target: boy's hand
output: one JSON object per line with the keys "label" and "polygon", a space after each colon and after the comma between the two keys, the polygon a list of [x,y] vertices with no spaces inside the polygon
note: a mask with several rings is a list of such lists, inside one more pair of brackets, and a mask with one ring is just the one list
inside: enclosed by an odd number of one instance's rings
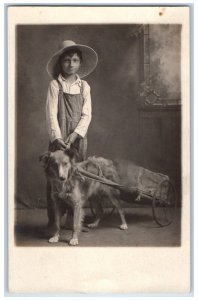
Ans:
{"label": "boy's hand", "polygon": [[70,134],[66,140],[65,143],[68,148],[70,148],[70,145],[73,144],[79,135],[75,132],[74,132]]}
{"label": "boy's hand", "polygon": [[55,146],[55,150],[65,150],[67,147],[64,142],[63,139],[57,138],[59,139],[57,139],[53,142],[54,148]]}

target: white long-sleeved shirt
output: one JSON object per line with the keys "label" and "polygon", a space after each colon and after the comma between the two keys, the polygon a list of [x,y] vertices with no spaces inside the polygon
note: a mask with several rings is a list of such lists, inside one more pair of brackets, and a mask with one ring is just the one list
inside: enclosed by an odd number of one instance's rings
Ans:
{"label": "white long-sleeved shirt", "polygon": [[[74,131],[82,137],[84,137],[86,134],[91,120],[92,114],[91,102],[90,87],[86,81],[79,79],[81,78],[77,75],[76,81],[72,84],[69,84],[65,78],[60,74],[58,78],[63,88],[63,92],[71,94],[80,94],[81,89],[81,85],[83,84],[82,95],[84,99],[84,103],[82,109],[81,118]],[[46,118],[47,128],[49,136],[51,142],[58,138],[62,138],[62,137],[57,117],[58,109],[58,100],[59,88],[57,80],[52,80],[50,83],[47,94],[46,109]]]}

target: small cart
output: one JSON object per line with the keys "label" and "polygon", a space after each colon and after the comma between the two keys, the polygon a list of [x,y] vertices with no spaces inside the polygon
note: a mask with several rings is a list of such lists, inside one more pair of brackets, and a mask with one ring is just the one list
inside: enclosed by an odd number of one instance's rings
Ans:
{"label": "small cart", "polygon": [[[130,182],[127,182],[127,185],[120,184],[94,174],[84,170],[85,169],[78,168],[78,172],[84,176],[97,181],[101,183],[120,190],[121,194],[121,199],[128,202],[131,202],[140,204],[145,201],[151,203],[152,207],[152,211],[153,217],[156,223],[161,227],[170,225],[174,219],[177,202],[176,192],[174,186],[167,175],[162,174],[153,172],[145,168],[134,165],[132,171],[130,165],[130,170],[132,174],[130,178]],[[94,215],[94,210],[91,205],[91,210]],[[113,212],[114,208],[113,207],[110,211],[111,214]]]}

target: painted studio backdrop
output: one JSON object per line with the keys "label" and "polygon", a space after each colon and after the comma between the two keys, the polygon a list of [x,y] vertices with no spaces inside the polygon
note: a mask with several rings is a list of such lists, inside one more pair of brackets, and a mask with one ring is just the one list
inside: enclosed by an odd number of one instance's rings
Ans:
{"label": "painted studio backdrop", "polygon": [[46,203],[45,186],[46,182],[44,172],[39,163],[38,157],[48,149],[48,137],[45,119],[45,107],[47,91],[50,79],[46,71],[46,64],[50,56],[57,50],[61,41],[68,39],[80,44],[88,45],[97,51],[99,58],[98,66],[90,75],[85,78],[91,87],[92,105],[93,114],[88,133],[88,155],[96,155],[111,159],[121,158],[132,161],[153,171],[169,175],[175,186],[181,203],[181,157],[180,153],[181,137],[180,131],[181,125],[181,95],[180,70],[181,26],[177,25],[130,25],[17,25],[16,30],[17,39],[16,44],[16,135],[16,208],[45,207]]}

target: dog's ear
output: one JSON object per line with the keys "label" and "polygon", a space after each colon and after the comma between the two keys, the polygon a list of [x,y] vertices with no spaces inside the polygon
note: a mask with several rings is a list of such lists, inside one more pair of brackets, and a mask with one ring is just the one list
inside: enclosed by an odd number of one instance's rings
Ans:
{"label": "dog's ear", "polygon": [[73,163],[77,161],[78,161],[78,155],[79,157],[77,150],[74,148],[68,148],[70,149],[66,149],[64,152],[68,155],[70,159]]}
{"label": "dog's ear", "polygon": [[52,156],[52,152],[48,151],[45,152],[45,153],[40,156],[39,157],[39,161],[42,167],[46,168],[48,164],[50,159]]}

